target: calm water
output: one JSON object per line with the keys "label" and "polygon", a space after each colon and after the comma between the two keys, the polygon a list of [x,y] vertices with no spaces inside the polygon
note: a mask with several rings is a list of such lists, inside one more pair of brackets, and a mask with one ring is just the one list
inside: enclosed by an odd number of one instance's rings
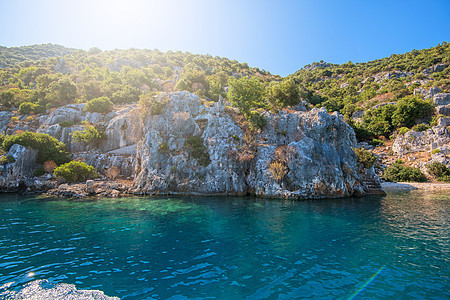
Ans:
{"label": "calm water", "polygon": [[302,298],[357,299],[377,298],[406,299],[450,299],[449,269],[450,194],[414,193],[354,199],[303,201],[264,200],[255,198],[176,198],[172,197],[83,200],[50,199],[31,196],[0,195],[0,286],[13,281],[12,289],[18,289],[26,283],[39,279],[74,284],[80,289],[95,289],[104,291],[106,295],[129,299],[294,299]]}

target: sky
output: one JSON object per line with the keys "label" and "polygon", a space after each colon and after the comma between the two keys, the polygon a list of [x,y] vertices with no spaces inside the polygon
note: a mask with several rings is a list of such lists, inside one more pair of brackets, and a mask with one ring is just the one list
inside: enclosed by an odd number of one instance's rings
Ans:
{"label": "sky", "polygon": [[51,43],[86,50],[94,46],[103,50],[136,48],[181,51],[186,51],[196,54],[208,54],[237,60],[284,77],[311,63],[322,60],[333,63],[364,62],[417,49],[430,48],[444,41],[450,42],[450,0],[388,0],[327,1],[323,0],[279,0],[275,1],[231,0],[223,1],[203,0],[9,0],[0,0],[0,45],[10,47]]}

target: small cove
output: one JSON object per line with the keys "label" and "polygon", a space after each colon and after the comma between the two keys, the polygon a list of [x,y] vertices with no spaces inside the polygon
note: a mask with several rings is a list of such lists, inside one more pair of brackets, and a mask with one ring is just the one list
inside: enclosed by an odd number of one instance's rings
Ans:
{"label": "small cove", "polygon": [[129,198],[76,200],[27,195],[0,194],[0,285],[15,282],[8,288],[18,290],[26,283],[39,279],[46,279],[56,282],[75,284],[78,289],[94,289],[104,291],[106,295],[129,299],[289,299],[308,298],[353,299],[372,298],[449,299],[449,243],[450,196],[448,192],[429,193],[421,191],[374,197],[297,201],[272,200],[249,197],[135,197]]}

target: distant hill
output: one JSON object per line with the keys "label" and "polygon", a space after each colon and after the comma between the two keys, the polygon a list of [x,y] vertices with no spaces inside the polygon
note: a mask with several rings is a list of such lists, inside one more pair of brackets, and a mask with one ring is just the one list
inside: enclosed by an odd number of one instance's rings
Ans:
{"label": "distant hill", "polygon": [[18,109],[23,102],[24,106],[37,112],[75,102],[87,102],[95,98],[107,97],[115,104],[134,102],[151,102],[152,97],[161,92],[184,91],[195,93],[204,101],[218,101],[220,97],[224,97],[251,121],[263,125],[265,120],[259,114],[265,110],[277,111],[290,106],[295,106],[303,100],[316,107],[325,107],[329,113],[338,111],[355,130],[359,139],[387,138],[403,127],[411,128],[418,123],[433,125],[438,117],[434,110],[433,95],[450,93],[450,44],[443,42],[435,47],[398,54],[365,63],[356,63],[333,64],[321,61],[313,63],[284,78],[240,62],[223,57],[193,54],[188,52],[135,49],[103,51],[94,47],[87,51],[72,49],[50,44],[10,48],[0,47],[0,100],[0,104],[7,110]]}
{"label": "distant hill", "polygon": [[64,56],[70,54],[76,50],[72,48],[67,48],[63,46],[54,44],[44,44],[40,45],[36,45],[15,47],[8,47],[0,46],[0,68],[12,67],[24,61],[35,61],[47,59],[51,57],[57,57]]}

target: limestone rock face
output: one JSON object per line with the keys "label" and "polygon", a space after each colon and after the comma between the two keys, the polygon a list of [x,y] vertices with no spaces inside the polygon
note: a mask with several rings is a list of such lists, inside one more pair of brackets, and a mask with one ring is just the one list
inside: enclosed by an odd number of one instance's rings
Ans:
{"label": "limestone rock face", "polygon": [[[214,194],[238,194],[254,193],[260,196],[274,197],[311,198],[349,196],[362,190],[356,170],[356,157],[352,148],[356,143],[354,133],[339,114],[329,115],[324,108],[307,111],[264,113],[268,125],[260,132],[246,132],[226,113],[223,104],[219,102],[210,107],[204,106],[196,95],[185,92],[177,92],[168,95],[171,99],[161,115],[150,116],[146,119],[143,140],[137,152],[137,177],[134,183],[134,193],[185,193]],[[203,165],[191,155],[187,143],[188,138],[194,135],[199,136],[203,139],[204,155],[209,157],[210,163]],[[280,167],[277,172],[276,165]]]}
{"label": "limestone rock face", "polygon": [[400,155],[408,153],[418,152],[422,152],[431,151],[435,149],[439,149],[442,153],[446,154],[450,154],[450,134],[445,126],[437,126],[423,132],[412,131],[414,130],[409,131],[403,135],[398,135],[395,140],[392,149],[395,153]]}
{"label": "limestone rock face", "polygon": [[446,105],[450,104],[450,93],[438,93],[433,96],[433,99],[436,106],[445,105]]}
{"label": "limestone rock face", "polygon": [[14,190],[18,188],[21,183],[28,177],[32,175],[34,170],[36,167],[36,163],[37,151],[33,149],[30,149],[20,145],[14,144],[10,149],[7,154],[7,155],[11,157],[11,162],[0,166],[0,189]]}
{"label": "limestone rock face", "polygon": [[7,111],[0,111],[0,132],[3,133],[6,129],[6,125],[9,123],[12,116],[12,113]]}
{"label": "limestone rock face", "polygon": [[[354,131],[338,113],[328,114],[325,109],[310,109],[308,103],[302,103],[289,110],[283,110],[277,113],[262,112],[268,124],[261,130],[251,129],[248,122],[232,108],[226,107],[223,99],[211,104],[203,103],[197,95],[187,92],[160,93],[160,100],[165,103],[162,108],[144,115],[145,108],[131,103],[109,114],[89,113],[84,110],[84,104],[74,104],[61,107],[48,114],[36,118],[40,132],[49,134],[68,145],[74,159],[78,158],[95,167],[102,174],[114,179],[119,176],[135,179],[133,185],[128,191],[138,194],[190,194],[213,195],[237,195],[254,194],[265,197],[308,198],[340,197],[365,194],[364,185],[358,172],[355,153],[352,149],[356,144]],[[73,133],[84,128],[80,122],[85,120],[104,129],[105,137],[98,145],[88,145],[72,140]],[[12,173],[16,174],[28,172],[23,165]],[[29,160],[24,148],[19,157]],[[74,124],[62,124],[66,120]],[[14,168],[7,165],[7,170]]]}

